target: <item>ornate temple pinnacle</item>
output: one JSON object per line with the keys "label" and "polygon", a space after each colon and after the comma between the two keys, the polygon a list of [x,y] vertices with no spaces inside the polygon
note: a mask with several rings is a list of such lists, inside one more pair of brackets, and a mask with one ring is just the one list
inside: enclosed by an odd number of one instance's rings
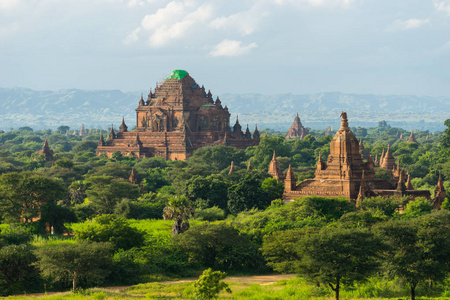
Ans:
{"label": "ornate temple pinnacle", "polygon": [[341,131],[348,131],[350,130],[348,126],[348,124],[347,113],[345,112],[341,112],[340,117],[342,117],[341,122],[340,132]]}

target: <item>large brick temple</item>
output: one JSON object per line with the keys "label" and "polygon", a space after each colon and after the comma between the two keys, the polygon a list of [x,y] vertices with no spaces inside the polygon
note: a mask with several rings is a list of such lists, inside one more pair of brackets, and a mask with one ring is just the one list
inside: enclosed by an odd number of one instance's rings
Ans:
{"label": "large brick temple", "polygon": [[154,93],[150,90],[146,102],[142,96],[136,109],[136,129],[130,132],[123,118],[117,134],[112,127],[107,140],[101,135],[96,152],[111,157],[114,152],[119,151],[124,155],[139,157],[137,158],[159,156],[169,160],[183,160],[192,155],[193,151],[205,146],[226,145],[242,149],[259,144],[259,134],[257,127],[252,135],[248,127],[244,133],[237,119],[232,129],[230,126],[230,115],[227,106],[223,107],[219,98],[214,101],[210,91],[206,92],[204,86],[200,87],[186,71],[176,70],[160,85],[155,87]]}
{"label": "large brick temple", "polygon": [[[293,170],[290,166],[284,178],[285,187],[283,199],[290,200],[303,196],[313,195],[327,197],[342,197],[352,200],[362,199],[367,197],[378,196],[388,197],[393,196],[401,199],[404,196],[408,196],[413,199],[420,197],[431,198],[429,191],[418,190],[414,190],[411,184],[410,177],[406,177],[404,173],[399,166],[395,164],[395,159],[390,151],[389,146],[386,153],[383,153],[380,165],[380,167],[393,171],[393,181],[390,182],[380,178],[375,178],[374,166],[375,162],[369,153],[365,162],[361,154],[360,144],[348,126],[347,114],[344,111],[341,115],[341,126],[330,143],[330,153],[326,162],[319,156],[314,179],[307,179],[297,185]],[[432,202],[435,207],[439,207],[445,198],[445,191],[440,177],[436,194]],[[274,177],[278,179],[282,176],[279,170]],[[275,164],[276,159],[275,154],[271,164]]]}

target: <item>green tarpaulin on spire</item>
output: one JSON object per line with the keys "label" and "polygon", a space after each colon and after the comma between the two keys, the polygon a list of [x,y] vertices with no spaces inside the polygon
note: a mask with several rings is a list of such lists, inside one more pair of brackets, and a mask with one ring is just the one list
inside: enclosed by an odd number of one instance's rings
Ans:
{"label": "green tarpaulin on spire", "polygon": [[179,80],[183,79],[188,73],[187,71],[183,70],[174,70],[172,73],[166,80],[168,80],[172,78]]}

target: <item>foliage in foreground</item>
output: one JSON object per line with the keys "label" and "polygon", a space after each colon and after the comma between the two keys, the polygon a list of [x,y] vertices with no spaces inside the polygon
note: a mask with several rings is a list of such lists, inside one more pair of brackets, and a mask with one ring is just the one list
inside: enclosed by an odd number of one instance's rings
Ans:
{"label": "foliage in foreground", "polygon": [[210,268],[203,271],[198,280],[194,282],[194,295],[196,300],[207,300],[214,299],[218,298],[218,294],[223,290],[231,294],[231,290],[228,284],[222,281],[226,278],[226,273],[218,271],[214,271]]}

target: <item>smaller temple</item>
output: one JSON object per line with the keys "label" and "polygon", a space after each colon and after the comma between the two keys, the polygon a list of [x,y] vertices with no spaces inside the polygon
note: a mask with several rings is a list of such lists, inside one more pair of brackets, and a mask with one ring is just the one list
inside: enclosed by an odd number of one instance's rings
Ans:
{"label": "smaller temple", "polygon": [[382,153],[382,158],[380,163],[380,167],[384,169],[390,170],[394,170],[393,169],[395,165],[395,159],[392,154],[390,149],[390,145],[388,145],[387,152],[386,150],[385,154],[383,150],[384,156]]}
{"label": "smaller temple", "polygon": [[134,171],[134,169],[132,169],[130,174],[129,181],[130,183],[138,185],[136,184],[138,184],[138,180],[136,175]]}
{"label": "smaller temple", "polygon": [[436,209],[440,209],[442,205],[446,198],[446,190],[445,190],[442,178],[441,173],[439,173],[439,177],[437,185],[435,189],[434,198],[432,202],[433,207]]}
{"label": "smaller temple", "polygon": [[46,161],[52,161],[54,160],[53,153],[54,153],[50,148],[48,144],[48,142],[47,137],[44,142],[43,149],[38,152],[38,156],[44,156]]}
{"label": "smaller temple", "polygon": [[417,143],[415,136],[412,130],[408,140],[410,143]]}
{"label": "smaller temple", "polygon": [[282,172],[281,171],[279,164],[276,158],[276,154],[274,150],[273,155],[273,157],[269,165],[269,169],[268,174],[275,178],[279,182],[283,180],[284,180],[284,176]]}
{"label": "smaller temple", "polygon": [[84,123],[82,123],[80,133],[79,131],[79,136],[85,136],[86,134],[84,126]]}
{"label": "smaller temple", "polygon": [[302,139],[307,135],[309,134],[309,130],[303,126],[299,117],[298,112],[297,114],[292,125],[291,126],[288,131],[288,135],[285,137],[287,141],[288,140],[298,138]]}

